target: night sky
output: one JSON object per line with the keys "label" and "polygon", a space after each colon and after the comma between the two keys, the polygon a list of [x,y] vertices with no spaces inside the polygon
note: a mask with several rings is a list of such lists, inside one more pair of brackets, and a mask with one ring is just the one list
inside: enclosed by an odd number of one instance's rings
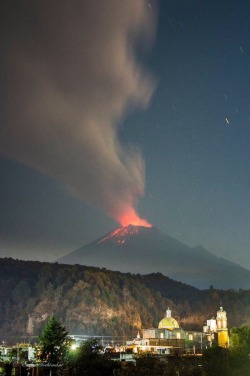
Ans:
{"label": "night sky", "polygon": [[1,5],[1,52],[0,119],[1,123],[0,144],[1,155],[0,164],[0,257],[52,261],[105,234],[131,215],[136,219],[135,208],[140,216],[170,235],[191,246],[201,245],[218,256],[235,262],[250,269],[249,247],[250,199],[249,143],[250,139],[250,2],[243,0],[170,0],[155,1],[131,0],[14,1],[2,0]]}

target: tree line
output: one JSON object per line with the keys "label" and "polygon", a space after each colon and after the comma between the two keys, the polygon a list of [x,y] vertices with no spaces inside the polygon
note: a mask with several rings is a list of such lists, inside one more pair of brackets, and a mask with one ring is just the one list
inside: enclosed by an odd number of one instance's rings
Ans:
{"label": "tree line", "polygon": [[10,336],[35,336],[39,335],[46,319],[53,313],[70,333],[98,335],[129,336],[133,338],[141,328],[156,327],[165,314],[166,307],[171,307],[172,315],[179,321],[180,326],[188,330],[201,330],[205,321],[215,315],[219,307],[223,305],[227,312],[229,326],[250,325],[250,291],[218,290],[211,286],[206,290],[201,290],[172,280],[158,273],[145,276],[109,271],[104,269],[74,265],[63,265],[57,264],[15,260],[6,258],[0,260],[0,335],[6,338]]}

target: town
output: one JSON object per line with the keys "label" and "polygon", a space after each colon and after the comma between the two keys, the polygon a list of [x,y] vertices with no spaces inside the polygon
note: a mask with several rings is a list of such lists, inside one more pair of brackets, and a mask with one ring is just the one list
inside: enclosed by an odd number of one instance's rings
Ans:
{"label": "town", "polygon": [[[92,337],[67,333],[64,328],[53,315],[44,328],[39,342],[19,343],[11,346],[3,341],[0,347],[0,374],[8,376],[25,376],[70,375],[72,371],[77,374],[76,365],[73,360],[80,348],[88,348],[92,352],[113,364],[112,372],[106,375],[133,375],[133,370],[140,364],[147,365],[149,358],[155,367],[157,363],[163,372],[158,375],[210,375],[204,368],[204,358],[210,349],[220,349],[222,355],[230,349],[230,340],[227,322],[227,314],[223,307],[219,308],[215,317],[208,319],[201,331],[188,331],[180,327],[178,322],[172,315],[171,310],[168,306],[165,316],[160,320],[157,328],[145,328],[138,332],[136,338],[130,340],[109,336],[102,336]],[[248,346],[250,343],[250,331],[248,327]],[[91,375],[91,373],[81,373],[85,375]]]}

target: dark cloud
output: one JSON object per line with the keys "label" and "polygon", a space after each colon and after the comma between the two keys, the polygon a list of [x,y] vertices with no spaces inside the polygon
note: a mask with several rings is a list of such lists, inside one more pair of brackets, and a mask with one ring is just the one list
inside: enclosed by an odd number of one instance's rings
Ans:
{"label": "dark cloud", "polygon": [[129,109],[138,106],[146,106],[154,90],[154,79],[142,68],[135,53],[136,45],[151,42],[155,23],[155,15],[143,0],[69,1],[4,1],[3,11],[4,19],[1,33],[4,37],[1,51],[4,76],[3,89],[6,112],[3,117],[0,141],[2,154],[39,170],[64,182],[73,193],[101,208],[112,217],[118,220],[136,207],[137,200],[144,192],[144,161],[139,151],[134,148],[123,146],[118,139],[118,124]]}

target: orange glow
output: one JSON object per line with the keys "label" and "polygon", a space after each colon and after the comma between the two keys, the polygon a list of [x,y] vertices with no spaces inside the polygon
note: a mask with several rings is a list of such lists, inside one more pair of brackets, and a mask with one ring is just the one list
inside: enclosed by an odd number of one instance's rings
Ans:
{"label": "orange glow", "polygon": [[98,241],[98,244],[100,244],[107,241],[111,241],[116,244],[120,246],[124,245],[127,241],[127,240],[136,235],[139,233],[141,227],[146,227],[144,226],[139,226],[129,225],[127,226],[122,226],[117,228]]}
{"label": "orange glow", "polygon": [[136,226],[152,227],[152,226],[147,220],[140,218],[134,209],[135,208],[131,208],[118,218],[119,223],[123,226],[133,225]]}

